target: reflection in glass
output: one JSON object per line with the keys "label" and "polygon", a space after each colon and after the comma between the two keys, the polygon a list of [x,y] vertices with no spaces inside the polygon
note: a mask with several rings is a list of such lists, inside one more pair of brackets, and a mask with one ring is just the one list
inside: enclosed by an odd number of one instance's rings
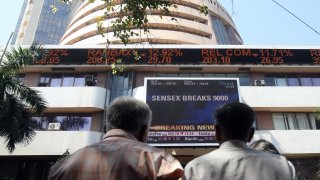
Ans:
{"label": "reflection in glass", "polygon": [[62,75],[61,75],[55,74],[57,75],[52,75],[50,83],[50,87],[60,87],[62,82]]}
{"label": "reflection in glass", "polygon": [[75,77],[71,74],[70,76],[70,74],[66,74],[65,76],[64,74],[62,85],[62,87],[72,87],[73,86]]}
{"label": "reflection in glass", "polygon": [[76,87],[81,87],[85,86],[85,80],[84,75],[79,74],[81,75],[76,75],[74,85]]}
{"label": "reflection in glass", "polygon": [[279,86],[287,86],[286,79],[287,78],[276,78],[276,85]]}
{"label": "reflection in glass", "polygon": [[312,81],[310,77],[302,77],[300,78],[301,86],[313,86]]}
{"label": "reflection in glass", "polygon": [[316,78],[312,78],[313,87],[314,86],[320,86],[320,78],[318,77],[314,77]]}
{"label": "reflection in glass", "polygon": [[89,116],[69,115],[56,116],[54,115],[47,115],[49,116],[37,117],[33,117],[34,122],[35,130],[48,130],[48,127],[49,123],[60,123],[61,125],[61,130],[66,131],[89,131],[91,126],[91,119],[93,119]]}
{"label": "reflection in glass", "polygon": [[300,86],[299,79],[297,78],[292,77],[288,78],[288,86]]}

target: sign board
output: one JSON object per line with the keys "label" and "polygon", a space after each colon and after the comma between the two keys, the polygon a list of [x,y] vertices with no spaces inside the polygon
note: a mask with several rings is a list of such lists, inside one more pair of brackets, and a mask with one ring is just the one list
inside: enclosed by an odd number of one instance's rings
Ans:
{"label": "sign board", "polygon": [[118,49],[114,48],[104,49],[97,49],[93,48],[83,49],[72,49],[64,48],[62,49],[49,49],[49,56],[45,58],[36,60],[33,61],[33,65],[107,65],[115,62],[130,65],[210,65],[233,65],[237,64],[256,65],[279,65],[283,64],[288,65],[298,64],[313,65],[320,65],[320,49],[260,49],[238,48],[162,48]]}
{"label": "sign board", "polygon": [[239,91],[239,80],[236,78],[145,78],[146,96],[146,101],[152,110],[153,118],[151,127],[149,131],[148,142],[149,144],[157,146],[213,146],[218,145],[214,138],[214,123],[213,112],[220,106],[226,103],[240,100]]}

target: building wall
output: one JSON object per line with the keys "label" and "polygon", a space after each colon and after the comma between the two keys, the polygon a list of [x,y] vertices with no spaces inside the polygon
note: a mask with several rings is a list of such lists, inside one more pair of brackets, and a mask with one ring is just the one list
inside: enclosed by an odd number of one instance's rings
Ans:
{"label": "building wall", "polygon": [[[199,2],[195,0],[188,1],[184,0],[175,2],[178,8],[173,7],[169,8],[171,14],[160,17],[160,11],[156,10],[152,10],[148,16],[148,23],[149,33],[141,33],[137,30],[132,30],[141,35],[134,37],[130,37],[131,43],[140,42],[147,42],[151,44],[242,44],[242,41],[230,16],[220,4],[216,0],[212,1],[203,1],[205,5],[209,7],[209,14],[205,15],[199,12]],[[80,7],[69,24],[67,29],[61,40],[60,44],[68,45],[75,44],[107,44],[107,39],[113,44],[117,44],[121,43],[118,39],[113,37],[113,32],[106,32],[104,38],[99,34],[96,23],[98,18],[102,18],[104,16],[105,10],[100,8],[104,6],[103,2],[88,3],[88,0],[80,6]],[[117,15],[114,13],[110,13],[110,18],[103,21],[103,27],[109,28]],[[218,42],[222,35],[216,33],[216,28],[220,28],[225,34],[228,41],[221,43]],[[218,27],[212,22],[215,20],[219,20],[221,27]],[[119,5],[114,5],[115,9],[119,9]],[[172,15],[176,20],[170,20]]]}
{"label": "building wall", "polygon": [[91,127],[90,131],[103,132],[103,125],[106,123],[103,121],[107,121],[104,118],[104,112],[96,112],[98,113],[93,113],[92,116]]}
{"label": "building wall", "polygon": [[274,129],[272,121],[272,116],[271,112],[255,112],[256,116],[257,129],[260,130],[270,130]]}
{"label": "building wall", "polygon": [[[71,6],[67,4],[63,4],[59,3],[55,0],[25,0],[27,6],[23,6],[21,12],[21,20],[18,21],[14,35],[13,42],[10,44],[29,45],[34,42],[44,44],[57,44],[65,31],[68,21]],[[50,5],[55,5],[58,9],[57,13],[52,12]]]}

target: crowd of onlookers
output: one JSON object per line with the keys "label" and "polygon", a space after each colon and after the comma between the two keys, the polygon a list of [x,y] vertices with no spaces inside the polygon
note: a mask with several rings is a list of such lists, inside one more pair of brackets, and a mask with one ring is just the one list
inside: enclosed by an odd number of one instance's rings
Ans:
{"label": "crowd of onlookers", "polygon": [[243,103],[235,102],[226,104],[219,108],[214,112],[215,120],[215,138],[221,146],[218,149],[197,158],[188,163],[184,169],[178,160],[168,153],[163,150],[150,146],[146,144],[148,130],[151,124],[152,113],[148,105],[141,101],[128,97],[120,97],[113,101],[109,106],[107,110],[107,132],[103,139],[99,142],[79,150],[56,163],[50,170],[49,179],[112,179],[116,180],[129,179],[135,180],[144,179],[190,179],[208,180],[212,179],[225,180],[288,180],[297,179],[294,168],[291,162],[281,155],[278,151],[270,142],[262,140],[257,141],[249,146],[247,145],[251,140],[254,134],[254,129],[252,126],[255,118],[253,110],[247,105]]}

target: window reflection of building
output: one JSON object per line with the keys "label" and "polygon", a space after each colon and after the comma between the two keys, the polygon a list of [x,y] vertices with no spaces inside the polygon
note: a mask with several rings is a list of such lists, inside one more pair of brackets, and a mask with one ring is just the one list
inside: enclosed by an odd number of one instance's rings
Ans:
{"label": "window reflection of building", "polygon": [[[44,44],[58,44],[67,26],[68,21],[68,17],[70,10],[70,5],[65,5],[60,3],[56,3],[56,0],[45,0],[42,8],[38,23],[38,26],[36,30],[34,41],[37,42]],[[49,7],[53,4],[57,5],[58,10],[56,13],[52,13],[51,7]]]}
{"label": "window reflection of building", "polygon": [[48,130],[48,127],[49,123],[60,123],[61,125],[61,130],[68,131],[90,131],[92,117],[88,115],[70,114],[55,114],[51,115],[47,114],[47,115],[40,117],[33,117],[33,120],[35,120],[36,125],[36,130]]}
{"label": "window reflection of building", "polygon": [[227,31],[225,26],[221,20],[219,18],[212,16],[213,22],[213,27],[218,44],[231,44],[229,39]]}
{"label": "window reflection of building", "polygon": [[110,91],[110,102],[116,98],[116,97],[123,96],[132,96],[133,88],[133,82],[134,72],[132,71],[127,71],[123,72],[115,74],[110,73],[108,83],[108,88]]}
{"label": "window reflection of building", "polygon": [[273,123],[275,131],[276,130],[298,130],[315,129],[319,129],[320,127],[317,127],[316,125],[316,121],[315,117],[313,113],[273,113],[272,116]]}
{"label": "window reflection of building", "polygon": [[[38,85],[41,87],[82,87],[86,85],[85,82],[85,76],[88,74],[80,74],[70,73],[66,73],[64,74],[45,74],[41,75],[40,80]],[[97,75],[89,74],[92,75],[95,77]]]}

